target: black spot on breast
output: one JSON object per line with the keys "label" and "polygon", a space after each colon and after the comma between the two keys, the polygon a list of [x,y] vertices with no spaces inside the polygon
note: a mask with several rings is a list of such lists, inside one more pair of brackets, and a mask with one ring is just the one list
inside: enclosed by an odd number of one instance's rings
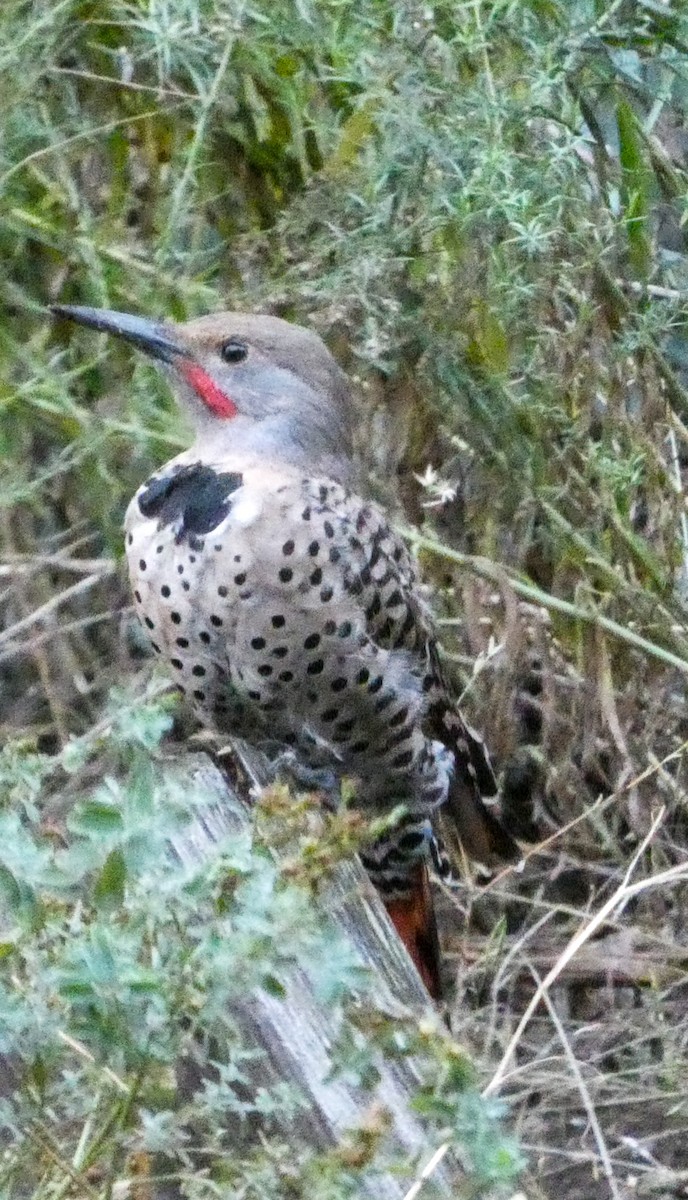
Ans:
{"label": "black spot on breast", "polygon": [[349,745],[349,753],[358,754],[366,753],[369,749],[369,742],[365,740],[360,740]]}
{"label": "black spot on breast", "polygon": [[414,831],[403,834],[399,839],[398,844],[399,848],[406,851],[413,851],[421,848],[426,840],[425,835],[418,831]]}
{"label": "black spot on breast", "polygon": [[415,614],[411,608],[408,608],[402,626],[398,633],[394,643],[395,646],[401,644],[409,635],[414,629],[416,625],[416,618]]}
{"label": "black spot on breast", "polygon": [[381,609],[381,602],[379,594],[376,593],[371,603],[366,610],[365,616],[368,622],[378,615]]}
{"label": "black spot on breast", "polygon": [[231,494],[243,485],[243,476],[234,472],[218,472],[205,464],[197,463],[179,468],[174,474],[152,479],[140,496],[138,502],[141,513],[145,518],[158,518],[160,528],[180,521],[180,527],[177,533],[177,542],[187,538],[197,544],[199,535],[208,533],[217,527],[231,510]]}
{"label": "black spot on breast", "polygon": [[389,721],[389,727],[395,727],[401,725],[407,720],[409,714],[409,710],[407,706],[405,706],[397,712]]}
{"label": "black spot on breast", "polygon": [[409,750],[398,755],[394,758],[391,761],[393,767],[401,768],[410,766],[413,760],[413,750]]}

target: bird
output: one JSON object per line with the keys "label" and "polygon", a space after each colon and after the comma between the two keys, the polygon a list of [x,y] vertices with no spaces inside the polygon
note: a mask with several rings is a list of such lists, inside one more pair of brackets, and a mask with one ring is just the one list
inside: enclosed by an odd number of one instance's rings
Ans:
{"label": "bird", "polygon": [[139,486],[128,507],[124,523],[127,560],[136,609],[151,646],[204,726],[221,733],[238,735],[320,778],[353,780],[358,808],[372,818],[390,818],[382,833],[359,854],[432,998],[442,997],[439,946],[428,870],[437,854],[436,819],[440,810],[449,811],[466,855],[487,866],[517,861],[520,849],[487,802],[498,794],[496,779],[484,743],[464,719],[443,666],[437,632],[414,559],[382,508],[367,496],[354,448],[356,405],[351,383],[317,333],[269,314],[216,312],[180,324],[112,310],[60,304],[51,309],[59,317],[120,338],[148,356],[166,374],[179,405],[190,415],[196,440]]}

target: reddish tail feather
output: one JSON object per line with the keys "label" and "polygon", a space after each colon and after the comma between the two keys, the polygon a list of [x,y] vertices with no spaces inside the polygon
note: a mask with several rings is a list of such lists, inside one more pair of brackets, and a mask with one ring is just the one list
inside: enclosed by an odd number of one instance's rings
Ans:
{"label": "reddish tail feather", "polygon": [[412,890],[402,897],[385,900],[385,906],[395,928],[411,957],[431,997],[438,1002],[442,997],[439,941],[427,865],[420,861],[414,871]]}

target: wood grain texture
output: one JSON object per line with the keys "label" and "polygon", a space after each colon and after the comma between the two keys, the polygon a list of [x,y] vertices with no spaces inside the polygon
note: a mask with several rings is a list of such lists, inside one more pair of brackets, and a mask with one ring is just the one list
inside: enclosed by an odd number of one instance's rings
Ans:
{"label": "wood grain texture", "polygon": [[[232,1015],[251,1043],[265,1052],[253,1068],[253,1082],[260,1086],[283,1080],[293,1081],[310,1100],[309,1108],[296,1123],[291,1118],[284,1137],[300,1136],[313,1148],[326,1150],[340,1145],[348,1132],[365,1125],[375,1104],[384,1108],[401,1158],[418,1155],[422,1165],[436,1149],[409,1103],[420,1082],[412,1060],[406,1058],[393,1062],[379,1058],[380,1083],[372,1094],[339,1079],[330,1079],[331,1047],[339,1032],[339,1018],[318,999],[307,973],[296,966],[287,966],[281,980],[287,992],[281,999],[257,989],[248,1000],[232,1004]],[[357,861],[339,863],[330,882],[314,901],[351,943],[362,963],[375,973],[375,1010],[392,1015],[433,1014],[433,1005],[384,908]],[[250,808],[230,789],[221,771],[203,754],[186,758],[181,769],[196,794],[207,794],[207,803],[183,833],[173,839],[172,852],[188,867],[212,859],[216,846],[233,833],[245,835],[250,826]],[[457,1160],[448,1154],[422,1195],[455,1195],[466,1186],[466,1178]],[[367,1193],[381,1200],[404,1200],[411,1183],[405,1171],[399,1179],[390,1174],[376,1177]],[[257,785],[263,780],[259,759],[248,748],[237,748],[243,767]],[[185,1066],[180,1076],[182,1095],[188,1099],[200,1082],[197,1069]]]}

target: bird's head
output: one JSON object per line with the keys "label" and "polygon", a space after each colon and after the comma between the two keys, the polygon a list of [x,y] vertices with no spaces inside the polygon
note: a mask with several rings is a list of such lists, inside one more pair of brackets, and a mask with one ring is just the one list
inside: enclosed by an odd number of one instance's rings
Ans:
{"label": "bird's head", "polygon": [[197,433],[197,443],[221,457],[224,452],[247,451],[303,466],[329,468],[340,463],[339,475],[345,472],[352,453],[353,405],[348,381],[317,334],[273,316],[227,312],[212,314],[179,325],[109,310],[77,306],[55,305],[53,314],[125,339],[165,369],[179,402],[189,412]]}

